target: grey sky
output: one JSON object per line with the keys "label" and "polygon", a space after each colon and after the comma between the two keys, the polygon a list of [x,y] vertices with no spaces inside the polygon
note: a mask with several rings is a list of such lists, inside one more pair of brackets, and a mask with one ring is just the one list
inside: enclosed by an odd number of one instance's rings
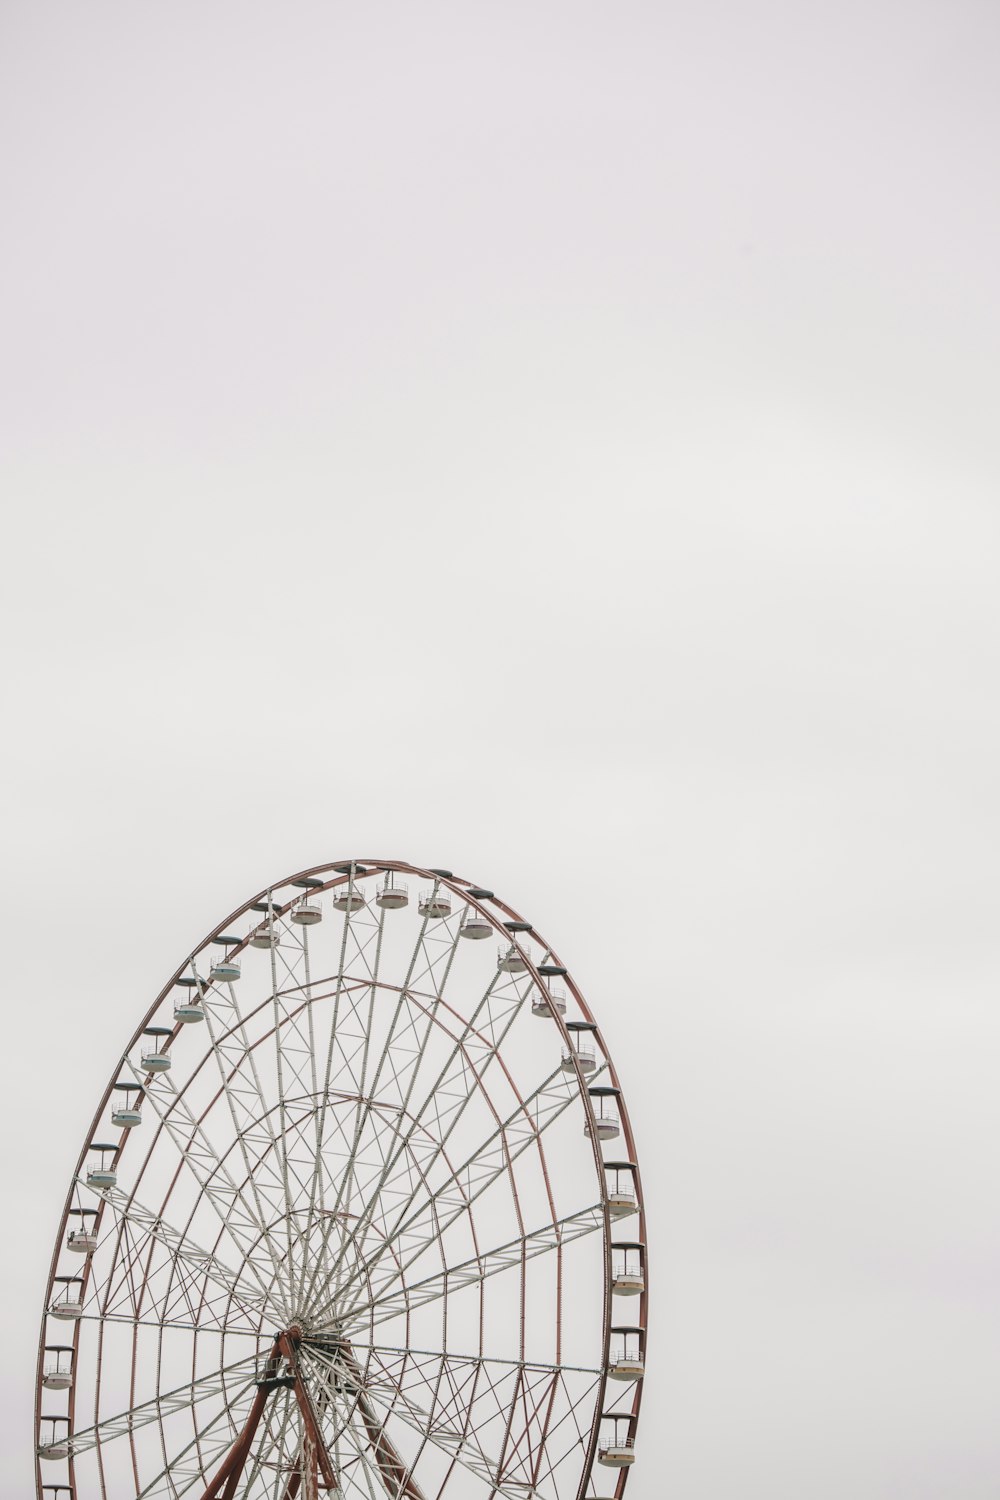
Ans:
{"label": "grey sky", "polygon": [[570,960],[613,1045],[645,1162],[652,1251],[650,1365],[631,1500],[994,1500],[1000,1468],[1000,1207],[997,1192],[997,669],[998,11],[988,4],[270,4],[7,3],[0,18],[0,344],[4,519],[5,776],[7,1335],[3,1493],[27,1490],[33,1350],[47,1262],[66,1182],[97,1097],[140,1013],[185,951],[256,886],[317,859],[370,852],[446,865],[487,882],[535,918]]}

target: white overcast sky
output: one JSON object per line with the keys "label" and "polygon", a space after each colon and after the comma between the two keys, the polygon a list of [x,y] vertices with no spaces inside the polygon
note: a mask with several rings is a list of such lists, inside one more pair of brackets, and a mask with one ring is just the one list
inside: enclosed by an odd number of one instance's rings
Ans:
{"label": "white overcast sky", "polygon": [[570,963],[616,1052],[644,1159],[651,1245],[649,1374],[630,1500],[995,1500],[1000,1482],[1000,1295],[997,688],[1000,11],[989,0],[417,3],[6,1],[0,12],[0,330],[3,532],[5,1317],[0,1490],[28,1493],[34,1349],[46,1267],[69,1174],[98,1096],[139,1017],[183,954],[253,889],[314,861],[375,854],[449,866],[492,886],[539,923]]}

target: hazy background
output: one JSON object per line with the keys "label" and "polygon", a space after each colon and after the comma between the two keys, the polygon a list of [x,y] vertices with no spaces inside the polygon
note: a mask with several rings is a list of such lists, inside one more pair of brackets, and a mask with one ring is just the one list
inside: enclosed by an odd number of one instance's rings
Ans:
{"label": "hazy background", "polygon": [[34,1351],[46,1269],[68,1176],[103,1085],[152,994],[213,923],[266,881],[328,857],[383,855],[445,865],[490,885],[538,922],[572,966],[615,1049],[644,1161],[652,1249],[650,1365],[630,1500],[996,1500],[1000,1470],[1000,1219],[996,907],[998,872],[998,182],[1000,12],[990,3],[350,3],[6,3],[0,8],[0,265],[3,485],[5,1321],[0,1489],[28,1493]]}

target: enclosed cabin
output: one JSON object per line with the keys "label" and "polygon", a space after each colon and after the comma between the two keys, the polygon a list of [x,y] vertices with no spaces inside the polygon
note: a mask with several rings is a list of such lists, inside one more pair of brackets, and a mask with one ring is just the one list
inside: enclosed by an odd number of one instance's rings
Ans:
{"label": "enclosed cabin", "polygon": [[570,1046],[562,1050],[561,1070],[572,1075],[578,1068],[582,1073],[587,1074],[594,1072],[597,1066],[594,1038],[597,1028],[595,1023],[584,1021],[570,1021],[565,1024],[569,1034]]}
{"label": "enclosed cabin", "polygon": [[201,982],[196,975],[180,977],[176,982],[180,993],[174,1008],[174,1020],[180,1024],[188,1024],[200,1022],[205,1019],[204,1003]]}
{"label": "enclosed cabin", "polygon": [[254,903],[251,907],[252,911],[262,915],[264,919],[251,933],[248,940],[250,946],[259,950],[269,950],[281,946],[280,932],[277,925],[278,912],[272,899]]}
{"label": "enclosed cabin", "polygon": [[118,1143],[91,1142],[88,1149],[92,1154],[88,1160],[85,1179],[88,1187],[101,1191],[113,1188],[117,1182],[117,1172],[115,1160],[119,1147]]}
{"label": "enclosed cabin", "polygon": [[616,1219],[627,1217],[638,1210],[637,1178],[637,1167],[635,1162],[625,1161],[605,1161],[604,1166],[606,1190],[606,1200],[611,1218]]}
{"label": "enclosed cabin", "polygon": [[360,877],[368,873],[367,867],[350,862],[333,867],[338,873],[348,877],[347,881],[336,888],[333,895],[333,905],[335,910],[349,915],[361,910],[367,905],[366,898],[355,882]]}
{"label": "enclosed cabin", "polygon": [[611,1247],[612,1253],[612,1292],[619,1296],[636,1296],[645,1291],[644,1262],[645,1258],[643,1242],[634,1241],[613,1243]]}
{"label": "enclosed cabin", "polygon": [[[38,1458],[45,1460],[55,1460],[66,1459],[70,1453],[70,1420],[68,1416],[42,1414],[39,1419],[40,1423],[40,1440],[37,1450]],[[51,1486],[50,1489],[69,1489],[69,1486]]]}
{"label": "enclosed cabin", "polygon": [[641,1327],[630,1325],[618,1325],[611,1328],[612,1341],[609,1356],[608,1374],[610,1378],[622,1381],[634,1381],[642,1379],[644,1372],[644,1356],[645,1330]]}
{"label": "enclosed cabin", "polygon": [[69,1390],[73,1384],[73,1361],[74,1351],[73,1346],[57,1344],[45,1344],[43,1352],[42,1386],[50,1390]]}
{"label": "enclosed cabin", "polygon": [[381,884],[377,886],[375,898],[376,905],[380,908],[388,910],[396,910],[405,908],[409,901],[408,885],[400,881],[392,871],[386,873]]}
{"label": "enclosed cabin", "polygon": [[547,962],[538,965],[538,972],[545,982],[545,989],[534,996],[532,1003],[532,1014],[541,1018],[548,1018],[555,1014],[566,1015],[567,999],[565,987],[557,981],[566,976],[567,971],[563,966]]}
{"label": "enclosed cabin", "polygon": [[585,1117],[584,1132],[586,1136],[596,1135],[597,1139],[603,1141],[617,1138],[620,1133],[620,1120],[618,1106],[620,1092],[618,1088],[610,1085],[596,1085],[588,1089],[593,1117],[589,1111]]}
{"label": "enclosed cabin", "polygon": [[66,1321],[76,1321],[82,1314],[83,1276],[55,1276],[53,1280],[52,1300],[47,1310],[54,1318]]}
{"label": "enclosed cabin", "polygon": [[221,934],[212,941],[224,949],[223,955],[212,960],[209,975],[210,983],[217,985],[237,983],[241,976],[241,962],[231,951],[240,947],[242,940],[237,934]]}
{"label": "enclosed cabin", "polygon": [[324,882],[314,877],[304,877],[293,882],[294,886],[305,889],[307,893],[295,903],[290,913],[291,921],[299,926],[310,926],[319,923],[322,919],[323,912],[316,892],[322,888]]}
{"label": "enclosed cabin", "polygon": [[603,1466],[620,1469],[631,1466],[634,1461],[634,1434],[636,1422],[635,1415],[628,1413],[604,1412],[601,1417],[601,1432],[598,1450],[598,1462]]}
{"label": "enclosed cabin", "polygon": [[140,1084],[132,1082],[120,1082],[113,1085],[111,1103],[112,1107],[111,1120],[112,1125],[124,1129],[130,1129],[142,1124],[142,1115],[139,1107],[143,1096],[143,1090]]}
{"label": "enclosed cabin", "polygon": [[418,901],[418,911],[421,916],[431,919],[442,919],[447,917],[451,914],[452,906],[452,898],[449,889],[436,885],[430,889],[421,892]]}
{"label": "enclosed cabin", "polygon": [[146,1027],[143,1032],[143,1040],[141,1044],[141,1068],[148,1073],[160,1073],[168,1071],[173,1063],[166,1044],[172,1035],[172,1029],[165,1027]]}
{"label": "enclosed cabin", "polygon": [[69,1225],[66,1241],[66,1250],[77,1254],[90,1255],[96,1251],[98,1245],[97,1232],[97,1221],[100,1210],[95,1208],[73,1208],[68,1211]]}

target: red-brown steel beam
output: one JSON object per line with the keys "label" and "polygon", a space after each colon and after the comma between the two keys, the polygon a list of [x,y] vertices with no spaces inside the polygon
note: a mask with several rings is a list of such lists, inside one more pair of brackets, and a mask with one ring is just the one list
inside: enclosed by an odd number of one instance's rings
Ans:
{"label": "red-brown steel beam", "polygon": [[327,1490],[335,1490],[337,1486],[336,1475],[327,1451],[309,1394],[299,1369],[295,1344],[289,1334],[283,1332],[277,1342],[277,1346],[288,1361],[295,1378],[294,1393],[302,1414],[305,1431],[304,1450],[308,1449],[309,1443],[313,1444],[314,1454],[313,1461],[317,1464]]}
{"label": "red-brown steel beam", "polygon": [[[231,1500],[235,1492],[235,1486],[243,1470],[250,1447],[261,1418],[269,1393],[265,1387],[259,1386],[244,1427],[229,1451],[221,1466],[203,1494],[201,1500]],[[227,1487],[222,1491],[223,1483]]]}

